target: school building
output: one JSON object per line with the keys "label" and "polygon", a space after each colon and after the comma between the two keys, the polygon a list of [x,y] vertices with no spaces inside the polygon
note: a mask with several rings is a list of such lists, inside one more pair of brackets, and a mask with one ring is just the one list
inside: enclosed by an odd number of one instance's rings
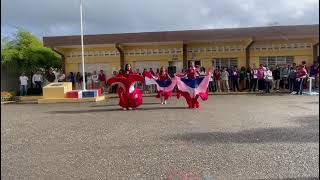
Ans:
{"label": "school building", "polygon": [[[250,66],[262,64],[271,66],[296,63],[300,64],[303,60],[310,64],[319,57],[319,24],[314,25],[275,26],[267,27],[259,27],[237,28],[181,31],[150,32],[134,33],[90,35],[84,35],[85,53],[85,71],[88,72],[98,71],[102,69],[108,74],[118,70],[129,62],[135,70],[138,69],[142,72],[144,68],[153,68],[154,70],[162,66],[169,67],[173,67],[177,72],[181,72],[182,68],[187,68],[189,61],[195,61],[197,65],[203,66],[206,68],[213,67]],[[45,46],[51,48],[62,56],[66,73],[82,71],[81,60],[81,39],[79,35],[74,36],[66,36],[44,37],[43,40]]]}

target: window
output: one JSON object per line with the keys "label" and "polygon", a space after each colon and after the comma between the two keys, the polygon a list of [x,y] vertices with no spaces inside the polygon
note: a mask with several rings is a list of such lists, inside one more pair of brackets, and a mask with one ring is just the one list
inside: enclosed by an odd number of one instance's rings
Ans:
{"label": "window", "polygon": [[278,65],[291,65],[293,62],[293,56],[270,56],[266,57],[262,56],[264,57],[259,57],[259,63],[264,65],[265,66],[274,67]]}
{"label": "window", "polygon": [[281,49],[285,49],[286,48],[286,44],[281,44],[280,48],[281,46]]}
{"label": "window", "polygon": [[306,44],[306,48],[311,48],[311,44]]}
{"label": "window", "polygon": [[208,52],[212,52],[212,48],[207,48],[206,51]]}
{"label": "window", "polygon": [[217,51],[217,47],[213,47],[212,50],[212,52],[216,52]]}
{"label": "window", "polygon": [[99,54],[99,56],[104,56],[105,54],[105,52],[104,51],[100,51]]}
{"label": "window", "polygon": [[305,44],[303,43],[302,42],[299,46],[299,48],[305,48]]}
{"label": "window", "polygon": [[153,54],[156,55],[158,55],[159,50],[158,49],[154,49],[156,50],[153,50]]}
{"label": "window", "polygon": [[236,66],[238,66],[238,60],[235,58],[214,58],[212,62],[213,67],[217,67],[221,68],[225,67],[230,68]]}

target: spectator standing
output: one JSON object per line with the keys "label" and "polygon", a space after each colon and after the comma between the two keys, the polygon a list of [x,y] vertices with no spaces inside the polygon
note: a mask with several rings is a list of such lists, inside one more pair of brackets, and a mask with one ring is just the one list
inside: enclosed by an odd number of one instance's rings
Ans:
{"label": "spectator standing", "polygon": [[259,69],[257,71],[258,89],[260,92],[264,90],[265,88],[265,84],[264,79],[265,73],[264,69],[265,69],[263,66],[263,64],[260,64]]}
{"label": "spectator standing", "polygon": [[272,89],[272,83],[273,79],[272,70],[267,67],[266,66],[266,70],[264,78],[265,80],[265,91],[266,93],[270,93],[270,89]]}
{"label": "spectator standing", "polygon": [[278,66],[277,65],[276,69],[273,70],[272,75],[274,80],[272,81],[274,82],[273,87],[276,91],[279,91],[280,85],[280,67]]}
{"label": "spectator standing", "polygon": [[76,86],[77,89],[82,89],[82,80],[83,80],[82,76],[80,72],[77,72],[76,77],[76,84],[77,88]]}
{"label": "spectator standing", "polygon": [[[155,86],[156,85],[152,84],[151,85],[150,84],[148,88],[150,93],[153,93],[155,90]],[[152,68],[150,68],[149,71],[153,76],[157,75],[155,74]]]}
{"label": "spectator standing", "polygon": [[86,83],[87,89],[92,89],[92,83],[93,85],[92,77],[91,73],[87,73],[86,81],[87,79]]}
{"label": "spectator standing", "polygon": [[240,89],[243,90],[246,88],[246,71],[245,67],[242,66],[240,70],[240,77],[239,75],[240,81]]}
{"label": "spectator standing", "polygon": [[311,81],[313,81],[312,83],[312,87],[315,89],[317,89],[319,84],[318,85],[319,79],[318,80],[319,76],[319,63],[318,61],[314,61],[313,65],[310,68],[310,77],[311,77],[315,78]]}
{"label": "spectator standing", "polygon": [[288,67],[283,67],[282,71],[281,69],[282,75],[283,86],[284,90],[285,88],[289,89],[289,87],[288,83],[289,85],[288,80],[289,82],[288,78],[290,69],[290,65],[286,66]]}
{"label": "spectator standing", "polygon": [[38,71],[37,70],[36,74],[34,74],[32,78],[32,82],[35,87],[36,91],[37,94],[41,94],[42,88],[43,78],[40,72]]}
{"label": "spectator standing", "polygon": [[233,90],[235,92],[236,92],[236,88],[240,93],[241,91],[239,87],[239,78],[240,74],[236,66],[233,68],[233,69],[231,77],[232,78]]}
{"label": "spectator standing", "polygon": [[288,79],[289,79],[289,89],[292,94],[295,88],[295,85],[297,76],[297,72],[296,65],[295,62],[291,68],[290,67]]}
{"label": "spectator standing", "polygon": [[75,77],[73,72],[70,72],[68,78],[69,82],[73,83],[72,84],[73,89],[74,89],[76,84],[75,81]]}
{"label": "spectator standing", "polygon": [[251,79],[251,75],[252,77],[251,72],[251,67],[248,67],[246,71],[246,88],[244,88],[249,90],[250,89]]}
{"label": "spectator standing", "polygon": [[23,72],[19,78],[20,82],[20,96],[26,96],[27,94],[28,78],[29,77],[25,76],[25,72],[24,74]]}
{"label": "spectator standing", "polygon": [[227,70],[229,74],[229,87],[230,89],[228,90],[233,90],[233,85],[232,74],[233,72],[231,67],[227,68]]}
{"label": "spectator standing", "polygon": [[66,77],[64,73],[64,71],[61,71],[58,76],[58,82],[64,82]]}
{"label": "spectator standing", "polygon": [[105,92],[106,90],[106,75],[105,75],[103,70],[100,70],[100,74],[98,76],[99,83],[99,87],[100,87],[102,92]]}
{"label": "spectator standing", "polygon": [[223,70],[221,74],[222,86],[223,91],[225,92],[229,92],[229,74],[227,70],[227,68],[223,68]]}
{"label": "spectator standing", "polygon": [[251,68],[250,79],[250,85],[249,92],[251,92],[253,90],[254,93],[256,91],[258,79],[257,80],[258,76],[257,75],[258,71],[255,65],[254,65],[252,70]]}
{"label": "spectator standing", "polygon": [[92,87],[93,89],[97,89],[99,85],[99,77],[97,73],[95,72],[97,71],[93,71],[93,74],[91,75],[92,83]]}
{"label": "spectator standing", "polygon": [[297,94],[302,95],[303,87],[303,83],[307,77],[307,71],[304,65],[300,65],[298,68],[296,80],[295,84],[296,88],[295,86],[296,93],[294,94]]}
{"label": "spectator standing", "polygon": [[56,79],[56,76],[51,68],[47,71],[49,72],[46,74],[46,79],[49,83],[53,83]]}
{"label": "spectator standing", "polygon": [[221,83],[220,85],[221,80],[221,76],[219,68],[217,68],[214,70],[214,74],[215,84],[217,92],[221,92]]}

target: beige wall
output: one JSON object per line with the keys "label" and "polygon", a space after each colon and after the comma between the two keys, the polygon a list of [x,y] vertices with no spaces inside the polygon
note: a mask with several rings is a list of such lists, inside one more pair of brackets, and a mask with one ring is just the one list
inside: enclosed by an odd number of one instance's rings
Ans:
{"label": "beige wall", "polygon": [[[303,61],[307,61],[307,64],[311,64],[313,56],[312,44],[316,43],[314,39],[302,39],[294,40],[280,39],[282,40],[262,41],[258,41],[253,43],[250,49],[250,67],[254,64],[259,65],[259,56],[294,56],[294,62],[299,64]],[[246,66],[246,62],[245,49],[250,42],[250,40],[238,40],[240,41],[228,42],[202,43],[204,42],[191,43],[187,44],[188,50],[193,52],[187,52],[188,60],[200,60],[202,65],[206,68],[212,68],[212,60],[215,58],[237,58],[239,67]],[[144,62],[147,64],[151,62],[158,61],[160,66],[168,66],[170,61],[176,61],[183,62],[182,47],[182,43],[173,43],[171,44],[157,43],[151,44],[125,45],[121,46],[125,53],[124,62],[125,64],[130,63],[135,69],[135,62]],[[85,51],[93,52],[93,54],[108,52],[115,52],[114,56],[109,54],[101,56],[100,55],[94,56],[95,55],[85,57],[85,63],[98,64],[108,64],[107,74],[111,74],[113,69],[120,69],[120,55],[118,51],[115,47],[115,45],[108,45],[95,47],[92,45],[85,48]],[[77,56],[72,58],[71,53],[77,52],[78,56],[81,51],[80,47],[65,47],[58,50],[66,56],[65,63],[66,73],[71,72],[82,72],[79,69],[79,63],[81,63],[81,57]],[[311,48],[301,48],[281,49],[277,50],[273,49],[268,49],[268,47],[276,46],[285,44],[290,45],[296,43],[311,45]],[[170,50],[169,54],[159,54],[153,53],[147,54],[148,51],[153,52],[162,50],[163,48],[165,51]],[[144,55],[137,53],[141,50],[146,52]],[[262,50],[256,50],[256,47],[260,47]],[[181,52],[171,52],[174,49]],[[216,51],[209,51],[211,47]],[[136,54],[129,54],[129,52],[136,52]],[[317,53],[319,54],[319,47],[318,45]],[[202,48],[204,52],[200,52]],[[266,50],[261,48],[266,47]],[[231,49],[236,49],[232,51]]]}

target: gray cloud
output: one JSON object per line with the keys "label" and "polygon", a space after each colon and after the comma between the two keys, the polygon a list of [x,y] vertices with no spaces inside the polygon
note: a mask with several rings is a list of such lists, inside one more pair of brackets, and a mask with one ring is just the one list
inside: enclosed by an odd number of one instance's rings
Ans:
{"label": "gray cloud", "polygon": [[[85,34],[137,32],[156,31],[197,29],[238,27],[259,26],[264,26],[276,22],[281,25],[308,24],[318,24],[319,20],[319,0],[271,0],[267,1],[261,0],[226,0],[222,1],[214,0],[135,0],[119,0],[115,1],[97,0],[84,0],[84,26]],[[1,23],[2,28],[1,37],[7,35],[14,31],[14,27],[23,27],[40,37],[44,36],[67,35],[71,35],[80,34],[79,0],[57,0],[53,1],[41,0],[1,0]]]}

